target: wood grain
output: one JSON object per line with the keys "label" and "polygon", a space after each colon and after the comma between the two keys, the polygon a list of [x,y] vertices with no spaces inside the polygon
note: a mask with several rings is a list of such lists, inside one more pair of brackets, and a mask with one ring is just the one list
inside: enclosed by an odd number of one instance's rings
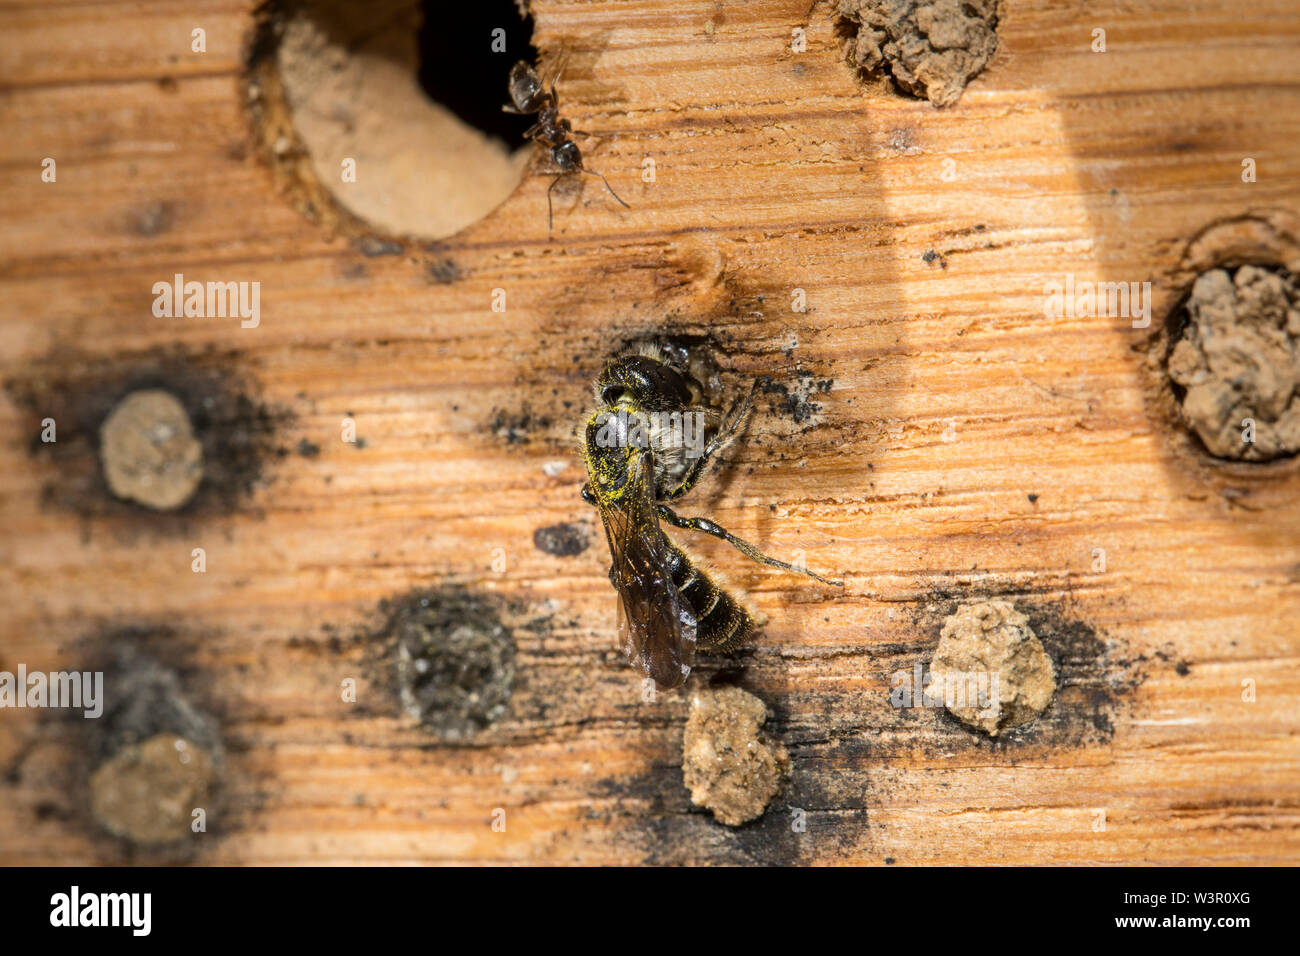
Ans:
{"label": "wood grain", "polygon": [[[221,809],[191,858],[200,863],[1290,863],[1300,851],[1299,465],[1227,466],[1210,461],[1176,421],[1160,366],[1163,320],[1190,282],[1189,244],[1207,229],[1253,213],[1282,236],[1300,213],[1300,13],[1293,2],[1004,3],[998,54],[954,108],[941,110],[855,78],[842,60],[827,6],[802,0],[533,0],[540,49],[571,54],[560,95],[575,125],[596,135],[587,155],[633,208],[618,208],[595,181],[557,191],[556,232],[547,235],[544,176],[531,176],[498,211],[454,239],[376,257],[303,215],[277,190],[245,111],[243,64],[255,10],[232,0],[188,4],[104,2],[0,5],[0,322],[0,526],[0,669],[77,667],[117,627],[170,628],[159,648],[220,722],[226,751]],[[723,666],[768,703],[792,759],[792,780],[763,820],[733,832],[690,804],[680,773],[684,694],[647,701],[614,647],[614,605],[597,517],[580,502],[576,431],[597,369],[629,338],[660,333],[711,337],[733,388],[757,376],[832,383],[803,422],[771,401],[690,506],[778,556],[804,550],[809,565],[846,580],[843,594],[747,563],[710,541],[692,542],[771,618],[762,639]],[[78,462],[31,450],[42,414],[20,398],[42,383],[66,399],[152,363],[216,375],[275,412],[274,447],[249,493],[177,520],[109,508],[81,513],[47,494]],[[447,746],[405,721],[373,672],[382,602],[424,588],[469,589],[512,602],[519,660],[510,713],[467,745]],[[1035,620],[1066,679],[1054,705],[1032,730],[996,746],[934,711],[895,711],[888,702],[890,675],[927,660],[956,601],[1004,595]],[[79,728],[26,711],[0,711],[0,863],[147,861],[99,833],[85,816]],[[153,318],[151,286],[174,275],[262,283],[262,322]],[[1043,284],[1065,276],[1153,283],[1154,321],[1143,331],[1118,318],[1044,318]],[[593,545],[573,558],[535,548],[535,528],[578,521]],[[208,53],[188,52],[192,27],[207,28]],[[343,704],[339,684],[361,678],[360,701]],[[44,156],[58,159],[58,183],[39,181]],[[207,549],[207,574],[190,572],[193,547]],[[1244,156],[1258,160],[1258,183],[1240,181]],[[1089,51],[1094,27],[1107,29],[1107,53]],[[365,446],[339,440],[349,414]],[[791,807],[807,811],[807,832],[791,831]],[[809,31],[806,53],[789,49],[797,26]],[[791,311],[793,289],[806,290],[808,312]],[[506,290],[506,312],[491,312],[493,289]]]}

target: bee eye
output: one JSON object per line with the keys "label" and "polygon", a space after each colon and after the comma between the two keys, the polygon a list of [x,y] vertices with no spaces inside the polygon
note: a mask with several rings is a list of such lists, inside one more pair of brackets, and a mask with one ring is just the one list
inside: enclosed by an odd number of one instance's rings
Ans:
{"label": "bee eye", "polygon": [[624,391],[622,387],[617,385],[611,385],[606,387],[602,390],[601,397],[602,401],[606,404],[612,405],[617,403]]}

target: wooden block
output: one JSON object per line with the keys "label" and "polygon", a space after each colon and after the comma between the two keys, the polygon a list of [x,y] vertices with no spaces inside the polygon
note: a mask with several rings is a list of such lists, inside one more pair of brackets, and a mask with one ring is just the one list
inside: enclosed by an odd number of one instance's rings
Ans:
{"label": "wooden block", "polygon": [[[191,13],[171,4],[59,3],[2,9],[0,180],[0,527],[0,671],[84,668],[130,627],[221,726],[220,796],[208,825],[177,858],[206,863],[1289,863],[1300,853],[1300,523],[1298,462],[1230,466],[1211,460],[1179,424],[1163,370],[1164,323],[1202,264],[1217,261],[1211,227],[1256,229],[1292,267],[1300,174],[1300,21],[1286,0],[1101,6],[1041,0],[1002,4],[998,52],[953,107],[939,109],[852,74],[826,4],[533,0],[542,54],[569,53],[560,102],[627,211],[591,177],[556,188],[554,232],[546,226],[547,175],[529,175],[506,204],[461,233],[434,243],[361,236],[362,227],[305,216],[273,174],[249,113],[243,65],[256,26],[253,3],[223,0]],[[606,546],[596,513],[580,500],[579,432],[595,375],[629,341],[662,333],[709,341],[732,389],[772,376],[745,438],[680,510],[708,516],[769,552],[845,579],[843,592],[750,563],[712,539],[690,541],[771,619],[755,644],[697,675],[734,680],[772,708],[766,727],[789,751],[791,777],[762,820],[733,831],[692,805],[680,772],[689,690],[648,700],[618,651]],[[516,643],[508,712],[467,742],[448,744],[403,714],[384,667],[385,605],[415,592],[479,595],[499,610]],[[94,411],[138,378],[211,398],[254,457],[178,515],[148,514],[105,498],[95,484]],[[893,676],[930,661],[944,619],[962,601],[1005,598],[1029,618],[1063,681],[1039,721],[995,743],[933,709],[890,706]],[[86,721],[28,709],[0,711],[0,861],[8,865],[149,860],[99,831],[88,814]],[[185,280],[260,283],[260,319],[155,317],[153,286]],[[1063,280],[1151,283],[1149,328],[1122,317],[1045,316],[1045,287]],[[575,524],[590,546],[568,557],[539,549],[537,529]],[[48,408],[57,410],[58,444],[38,442]],[[41,182],[42,158],[57,160],[57,183]],[[191,53],[193,28],[206,28],[206,53]],[[1093,29],[1106,29],[1106,53],[1091,52]]]}

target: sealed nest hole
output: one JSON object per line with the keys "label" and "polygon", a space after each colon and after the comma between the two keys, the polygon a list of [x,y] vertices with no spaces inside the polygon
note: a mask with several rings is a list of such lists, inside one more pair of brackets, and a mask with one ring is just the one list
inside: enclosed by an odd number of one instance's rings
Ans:
{"label": "sealed nest hole", "polygon": [[282,192],[305,214],[349,234],[445,238],[483,219],[512,194],[523,178],[532,150],[523,148],[527,118],[502,113],[510,67],[518,60],[534,61],[531,19],[514,0],[476,0],[471,4],[446,4],[416,0],[279,0],[265,7],[249,53],[246,94],[255,136]]}
{"label": "sealed nest hole", "polygon": [[1167,373],[1183,421],[1211,455],[1228,461],[1266,462],[1294,456],[1300,449],[1300,281],[1295,274],[1276,264],[1222,265],[1202,272],[1171,313],[1168,324],[1170,350],[1167,356]]}
{"label": "sealed nest hole", "polygon": [[85,516],[146,516],[156,530],[182,531],[192,516],[230,513],[240,509],[268,482],[272,463],[287,453],[280,440],[294,418],[287,408],[270,405],[259,398],[257,385],[242,374],[227,352],[193,355],[167,349],[119,360],[91,358],[68,352],[55,352],[5,382],[6,391],[28,416],[34,429],[30,449],[32,457],[47,464],[43,503]]}
{"label": "sealed nest hole", "polygon": [[137,849],[154,850],[186,844],[192,849],[215,813],[224,756],[217,721],[188,697],[179,672],[148,656],[136,646],[148,637],[167,640],[168,632],[142,633],[127,630],[110,634],[101,639],[110,648],[104,672],[104,708],[102,716],[89,730],[89,798],[92,817],[103,830]]}
{"label": "sealed nest hole", "polygon": [[951,106],[958,101],[967,84],[986,67],[997,48],[998,0],[838,0],[836,11],[838,33],[845,38],[844,53],[849,65],[866,77],[886,77],[896,89],[916,97],[927,99],[936,107]]}
{"label": "sealed nest hole", "polygon": [[511,609],[489,597],[451,588],[417,592],[389,606],[382,646],[395,695],[403,713],[426,730],[450,742],[467,740],[505,716],[514,684],[516,645],[514,636],[505,619]]}

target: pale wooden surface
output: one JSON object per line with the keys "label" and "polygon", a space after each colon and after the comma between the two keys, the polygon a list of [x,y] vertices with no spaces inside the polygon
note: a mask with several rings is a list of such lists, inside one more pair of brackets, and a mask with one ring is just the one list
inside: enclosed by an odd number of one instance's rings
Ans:
{"label": "pale wooden surface", "polygon": [[[535,2],[540,47],[572,53],[561,94],[575,125],[598,134],[588,154],[633,208],[617,208],[594,181],[557,199],[556,234],[546,234],[545,177],[533,177],[494,215],[433,251],[370,259],[301,216],[274,192],[242,113],[240,67],[250,5],[216,0],[193,13],[174,3],[7,3],[0,7],[0,308],[4,378],[107,357],[115,367],[156,348],[204,352],[295,417],[281,443],[318,442],[321,455],[272,461],[267,484],[238,510],[159,530],[127,514],[85,519],[39,502],[49,469],[27,451],[38,420],[8,397],[0,402],[0,667],[74,667],[90,636],[112,626],[170,624],[188,674],[223,720],[225,808],[193,858],[204,863],[401,862],[1295,862],[1300,820],[1300,519],[1297,463],[1250,469],[1210,466],[1170,421],[1145,350],[1182,288],[1185,243],[1212,222],[1259,209],[1300,214],[1300,11],[1295,4],[1008,2],[991,68],[946,112],[855,81],[839,57],[823,3],[808,17],[806,0]],[[685,697],[647,704],[615,653],[604,542],[566,559],[533,548],[535,527],[596,517],[581,504],[574,428],[590,379],[617,344],[670,318],[674,330],[717,335],[735,372],[792,381],[799,367],[835,381],[810,429],[763,408],[724,483],[702,488],[690,505],[779,555],[805,548],[809,564],[846,579],[842,597],[696,542],[772,618],[764,638],[743,656],[743,685],[770,702],[795,765],[792,783],[762,822],[732,833],[690,806],[678,769]],[[444,747],[397,719],[378,692],[343,705],[338,681],[365,673],[366,645],[349,638],[378,626],[380,600],[449,581],[519,600],[547,628],[519,634],[518,680],[509,717],[470,747]],[[963,595],[1003,595],[1056,621],[1084,621],[1109,649],[1084,663],[1039,736],[997,749],[931,713],[897,715],[886,703],[889,674],[929,658],[944,604]],[[73,734],[24,712],[0,712],[0,863],[115,861],[128,858],[87,824],[69,780],[79,758]],[[1042,283],[1064,275],[1154,283],[1157,319],[1146,333],[1113,319],[1044,319]],[[262,325],[152,318],[150,285],[174,274],[262,282]],[[493,434],[496,412],[526,407],[544,424],[518,445]],[[132,224],[162,202],[169,224],[149,235]],[[348,411],[368,445],[358,450],[337,440]],[[808,23],[808,52],[789,52],[790,29]],[[193,26],[208,29],[208,54],[187,52]],[[58,184],[39,183],[43,156],[58,158]],[[208,574],[190,573],[190,548],[207,548]],[[1258,159],[1259,183],[1240,182],[1241,157]],[[790,833],[789,807],[808,810],[807,833]],[[448,259],[459,278],[436,282],[428,266]],[[1107,29],[1109,53],[1088,51],[1095,26]],[[807,290],[809,313],[790,313],[793,288]],[[507,289],[508,312],[489,312],[492,289]],[[640,183],[642,157],[655,158],[657,182]],[[1257,681],[1258,702],[1241,702],[1242,679]],[[490,830],[495,807],[507,809],[507,832]],[[493,548],[506,549],[508,571],[491,571]],[[1107,571],[1091,572],[1093,548],[1106,549]]]}

